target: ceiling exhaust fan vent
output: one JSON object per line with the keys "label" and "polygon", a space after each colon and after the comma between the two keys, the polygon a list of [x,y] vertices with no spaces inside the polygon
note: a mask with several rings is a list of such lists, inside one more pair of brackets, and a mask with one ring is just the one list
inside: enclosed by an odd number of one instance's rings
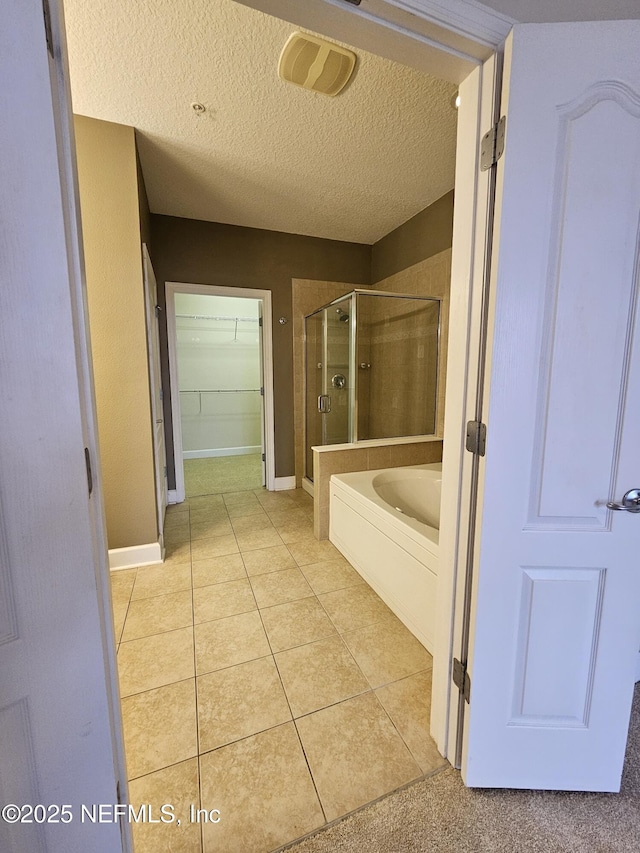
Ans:
{"label": "ceiling exhaust fan vent", "polygon": [[356,62],[356,55],[351,51],[307,33],[295,32],[287,40],[279,59],[278,72],[281,79],[310,90],[332,96],[337,95],[345,86],[353,74]]}

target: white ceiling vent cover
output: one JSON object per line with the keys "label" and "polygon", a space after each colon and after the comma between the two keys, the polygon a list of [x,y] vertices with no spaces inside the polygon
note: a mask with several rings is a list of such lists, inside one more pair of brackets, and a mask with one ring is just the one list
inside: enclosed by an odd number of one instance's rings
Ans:
{"label": "white ceiling vent cover", "polygon": [[287,40],[279,59],[278,72],[281,79],[310,90],[332,96],[337,95],[346,85],[353,73],[356,62],[356,55],[351,51],[307,33],[295,32]]}

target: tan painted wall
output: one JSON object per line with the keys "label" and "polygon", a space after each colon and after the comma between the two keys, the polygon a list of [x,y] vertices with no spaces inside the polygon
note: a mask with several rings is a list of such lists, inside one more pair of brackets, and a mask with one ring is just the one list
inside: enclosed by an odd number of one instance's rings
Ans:
{"label": "tan painted wall", "polygon": [[75,128],[88,303],[102,474],[109,549],[157,542],[154,472],[141,252],[139,199],[134,132],[133,128],[76,115]]}

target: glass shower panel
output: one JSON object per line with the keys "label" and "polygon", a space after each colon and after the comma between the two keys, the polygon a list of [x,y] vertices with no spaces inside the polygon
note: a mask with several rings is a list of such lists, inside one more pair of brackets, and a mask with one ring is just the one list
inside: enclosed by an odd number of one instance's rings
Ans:
{"label": "glass shower panel", "polygon": [[305,422],[305,476],[313,481],[313,456],[312,447],[323,443],[322,428],[322,416],[318,409],[318,399],[324,392],[324,367],[325,363],[324,350],[324,310],[305,318],[306,353],[305,368],[306,375]]}
{"label": "glass shower panel", "polygon": [[356,347],[358,367],[358,440],[434,434],[436,430],[436,416],[438,388],[439,301],[390,295],[370,295],[358,292],[358,325]]}
{"label": "glass shower panel", "polygon": [[323,444],[333,444],[351,442],[351,382],[350,355],[352,298],[348,298],[340,302],[335,303],[325,309],[326,347],[325,393],[329,400],[328,411],[323,416]]}

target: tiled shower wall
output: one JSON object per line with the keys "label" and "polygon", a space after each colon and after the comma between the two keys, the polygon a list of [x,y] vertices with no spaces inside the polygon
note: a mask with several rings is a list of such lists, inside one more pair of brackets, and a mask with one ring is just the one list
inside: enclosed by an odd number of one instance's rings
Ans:
{"label": "tiled shower wall", "polygon": [[[448,330],[450,284],[451,272],[451,249],[447,249],[406,269],[376,283],[373,289],[402,293],[433,297],[441,299],[440,340],[437,385],[437,398],[436,435],[442,436],[444,423],[444,410]],[[408,360],[404,372],[400,362],[395,366],[391,357],[386,369],[378,372],[379,380],[372,369],[370,381],[380,383],[379,393],[386,394],[392,389],[392,376],[395,375],[398,383],[403,387],[402,383],[412,382],[408,361],[411,357],[408,352],[403,356]],[[397,416],[390,406],[387,410],[390,420]],[[432,336],[425,343],[425,358],[427,347],[434,344]],[[377,431],[383,428],[379,421],[376,426]],[[375,398],[372,387],[371,399]],[[395,374],[389,374],[389,370],[393,370]],[[427,394],[431,393],[432,389],[427,389]],[[403,357],[399,350],[398,357]]]}
{"label": "tiled shower wall", "polygon": [[[436,435],[442,436],[443,432],[451,263],[451,249],[449,248],[374,284],[372,289],[434,297],[441,299],[441,320],[437,392]],[[295,426],[295,468],[297,486],[301,483],[305,470],[304,424],[305,412],[304,387],[304,317],[319,307],[362,285],[351,285],[347,283],[301,279],[293,279],[294,416]],[[370,370],[359,370],[361,398],[371,396],[365,385],[376,381]],[[363,406],[359,406],[359,430],[362,435],[370,428],[369,411]],[[381,394],[385,394],[385,381],[388,385],[394,380],[386,367],[379,372]],[[395,372],[406,382],[412,382],[410,371],[401,371],[401,362]],[[358,353],[358,363],[373,363],[366,352]],[[385,425],[379,422],[382,415],[377,412],[376,430],[382,430]]]}

